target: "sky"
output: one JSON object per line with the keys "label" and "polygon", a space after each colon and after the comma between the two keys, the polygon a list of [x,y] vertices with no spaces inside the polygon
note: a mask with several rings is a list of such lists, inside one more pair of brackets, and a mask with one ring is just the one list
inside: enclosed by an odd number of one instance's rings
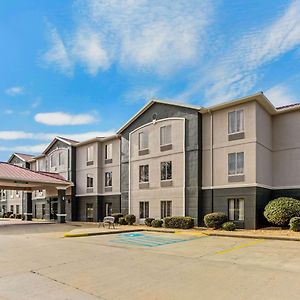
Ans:
{"label": "sky", "polygon": [[35,155],[41,153],[54,136],[58,135],[81,141],[97,136],[109,135],[115,132],[148,101],[155,98],[206,106],[242,97],[262,91],[276,107],[300,101],[300,0],[287,1],[279,0],[89,0],[68,0],[11,0],[0,2],[0,161],[6,161],[12,152],[28,153]]}

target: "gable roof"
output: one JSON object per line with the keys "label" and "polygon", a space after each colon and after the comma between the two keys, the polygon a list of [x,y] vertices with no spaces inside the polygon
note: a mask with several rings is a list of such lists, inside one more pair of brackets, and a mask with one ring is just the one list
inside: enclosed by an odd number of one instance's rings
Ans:
{"label": "gable roof", "polygon": [[60,141],[70,146],[75,146],[80,142],[76,141],[70,139],[57,136],[57,138],[56,136],[43,152],[43,154],[47,153],[50,148],[56,143],[54,142]]}
{"label": "gable roof", "polygon": [[156,100],[151,100],[143,107],[128,121],[117,131],[117,134],[119,134],[125,130],[128,127],[146,111],[152,106],[156,103],[168,105],[183,107],[196,110],[198,111],[202,108],[201,106],[197,106],[184,103],[167,101],[163,100],[159,100],[155,99]]}
{"label": "gable roof", "polygon": [[8,160],[8,162],[11,162],[14,156],[18,157],[21,160],[25,162],[29,162],[34,156],[29,154],[19,153],[13,153]]}

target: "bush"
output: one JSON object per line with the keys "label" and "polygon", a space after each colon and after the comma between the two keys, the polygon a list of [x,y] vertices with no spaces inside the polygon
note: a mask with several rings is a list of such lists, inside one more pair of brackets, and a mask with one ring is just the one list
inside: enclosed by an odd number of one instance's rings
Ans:
{"label": "bush", "polygon": [[222,229],[228,231],[234,231],[236,229],[236,225],[232,222],[226,222],[222,224]]}
{"label": "bush", "polygon": [[145,225],[151,227],[151,224],[153,220],[156,220],[153,218],[146,218],[145,221]]}
{"label": "bush", "polygon": [[120,225],[127,225],[128,224],[126,220],[124,219],[126,218],[121,217],[121,219],[120,217],[118,221]]}
{"label": "bush", "polygon": [[15,218],[15,216],[16,215],[12,214],[8,217],[11,218]]}
{"label": "bush", "polygon": [[136,218],[135,215],[131,214],[129,214],[125,216],[125,218],[126,222],[130,225],[132,225],[136,222]]}
{"label": "bush", "polygon": [[21,214],[16,214],[16,219],[21,219]]}
{"label": "bush", "polygon": [[264,215],[268,221],[269,222],[275,225],[280,226],[287,226],[291,218],[296,217],[300,217],[300,201],[292,198],[282,197],[280,197],[269,202],[266,206],[264,211]]}
{"label": "bush", "polygon": [[222,224],[226,222],[227,222],[227,216],[225,213],[219,212],[213,212],[215,213],[210,213],[204,216],[204,222],[207,227],[210,228],[216,229],[221,228]]}
{"label": "bush", "polygon": [[175,228],[186,229],[193,228],[194,226],[194,221],[192,217],[175,216],[173,217],[168,217],[164,218],[164,227],[169,228]]}
{"label": "bush", "polygon": [[124,217],[122,213],[113,213],[111,216],[115,218],[114,223],[119,223],[119,219],[122,217]]}
{"label": "bush", "polygon": [[290,219],[289,224],[291,230],[296,231],[300,231],[300,217],[294,217]]}
{"label": "bush", "polygon": [[151,225],[153,227],[162,227],[163,223],[163,220],[159,219],[155,220],[152,220]]}

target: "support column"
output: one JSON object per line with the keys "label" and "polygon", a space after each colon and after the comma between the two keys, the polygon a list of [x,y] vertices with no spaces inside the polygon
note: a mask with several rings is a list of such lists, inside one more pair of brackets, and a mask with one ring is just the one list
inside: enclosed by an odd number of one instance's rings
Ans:
{"label": "support column", "polygon": [[32,192],[30,191],[25,191],[25,208],[24,213],[26,222],[27,221],[32,221]]}
{"label": "support column", "polygon": [[66,188],[57,188],[58,192],[58,205],[57,222],[60,223],[65,223],[66,217],[66,208],[65,210],[66,204]]}

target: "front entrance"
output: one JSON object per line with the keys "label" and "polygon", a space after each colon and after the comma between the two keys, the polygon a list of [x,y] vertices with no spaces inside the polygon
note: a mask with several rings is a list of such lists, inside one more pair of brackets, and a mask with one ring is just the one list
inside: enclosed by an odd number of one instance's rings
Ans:
{"label": "front entrance", "polygon": [[57,220],[58,207],[58,203],[56,199],[56,201],[51,200],[50,203],[50,219],[53,220]]}
{"label": "front entrance", "polygon": [[92,222],[93,220],[94,215],[94,211],[93,204],[91,203],[87,203],[86,206],[86,219],[88,222]]}
{"label": "front entrance", "polygon": [[112,203],[105,203],[105,216],[111,216],[112,212]]}

